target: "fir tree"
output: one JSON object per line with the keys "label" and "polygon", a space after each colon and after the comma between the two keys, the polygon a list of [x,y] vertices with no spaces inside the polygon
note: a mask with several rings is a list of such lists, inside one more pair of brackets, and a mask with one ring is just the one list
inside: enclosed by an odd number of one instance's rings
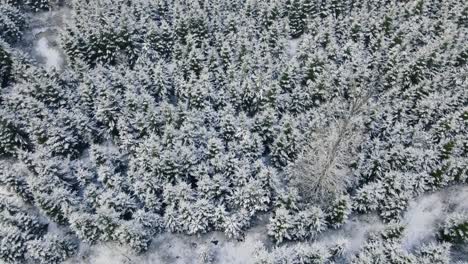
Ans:
{"label": "fir tree", "polygon": [[131,250],[137,253],[143,252],[147,250],[150,243],[150,240],[148,236],[144,231],[142,227],[131,222],[129,223],[122,223],[116,231],[116,236],[118,241],[123,245],[130,246]]}
{"label": "fir tree", "polygon": [[28,243],[28,253],[35,262],[40,263],[62,263],[62,262],[75,254],[77,250],[77,245],[72,241],[70,237],[60,237],[56,235],[47,234],[39,240],[35,240]]}
{"label": "fir tree", "polygon": [[440,240],[447,242],[456,243],[465,243],[468,239],[468,220],[465,214],[458,214],[454,213],[456,214],[449,215],[441,225],[438,235]]}
{"label": "fir tree", "polygon": [[292,0],[291,6],[289,10],[288,11],[288,15],[290,30],[290,34],[292,38],[297,38],[301,36],[304,32],[306,24],[305,18],[307,18],[302,5],[302,1],[298,0]]}
{"label": "fir tree", "polygon": [[351,203],[350,198],[345,195],[340,196],[335,198],[330,206],[331,209],[327,216],[327,222],[334,228],[338,228],[345,224],[348,219],[351,212]]}
{"label": "fir tree", "polygon": [[2,4],[0,7],[0,38],[6,42],[11,44],[15,43],[21,39],[24,29],[26,25],[25,17],[23,13],[15,7],[7,4]]}
{"label": "fir tree", "polygon": [[12,77],[13,67],[13,61],[11,55],[5,50],[4,46],[0,44],[0,88],[4,88],[12,82],[13,75]]}
{"label": "fir tree", "polygon": [[6,262],[15,263],[20,263],[25,261],[26,247],[26,241],[22,236],[22,232],[16,228],[12,227],[8,228],[4,228],[1,232],[1,236],[2,238],[0,242],[0,259]]}
{"label": "fir tree", "polygon": [[163,21],[158,29],[149,38],[151,42],[152,45],[154,45],[154,48],[161,57],[166,60],[170,59],[172,55],[172,47],[174,44],[174,39],[172,30],[169,26],[169,24],[165,21]]}
{"label": "fir tree", "polygon": [[271,220],[270,218],[270,223],[268,227],[268,234],[273,237],[273,238],[278,244],[286,240],[290,240],[293,238],[291,233],[294,223],[294,218],[287,209],[279,209],[275,211],[275,215]]}

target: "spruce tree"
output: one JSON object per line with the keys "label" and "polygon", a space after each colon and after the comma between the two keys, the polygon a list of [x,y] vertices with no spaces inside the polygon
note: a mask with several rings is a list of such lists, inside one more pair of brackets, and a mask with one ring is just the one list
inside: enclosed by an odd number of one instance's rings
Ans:
{"label": "spruce tree", "polygon": [[22,37],[24,29],[26,25],[26,19],[24,14],[20,10],[13,6],[6,4],[2,4],[0,7],[0,39],[8,43],[13,44],[19,41]]}
{"label": "spruce tree", "polygon": [[306,23],[305,18],[306,20],[306,14],[304,13],[304,9],[302,5],[302,1],[300,0],[292,0],[291,6],[289,10],[288,11],[288,15],[290,31],[290,36],[293,38],[297,38],[301,36],[305,31]]}
{"label": "spruce tree", "polygon": [[0,42],[0,88],[4,88],[5,87],[11,83],[13,79],[13,60],[11,56],[7,51],[4,46]]}

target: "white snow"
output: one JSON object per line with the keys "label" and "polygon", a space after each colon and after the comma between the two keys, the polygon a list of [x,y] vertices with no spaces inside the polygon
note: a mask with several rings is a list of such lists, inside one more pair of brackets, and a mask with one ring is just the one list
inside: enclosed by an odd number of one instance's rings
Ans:
{"label": "white snow", "polygon": [[45,67],[49,69],[55,68],[56,69],[60,69],[63,63],[63,60],[58,50],[54,48],[50,47],[48,40],[46,37],[41,37],[43,38],[40,38],[36,45],[35,50],[40,57],[44,58],[45,62]]}
{"label": "white snow", "polygon": [[292,58],[297,52],[297,50],[301,39],[299,38],[297,39],[292,39],[288,41],[289,46],[288,49],[288,53]]}
{"label": "white snow", "polygon": [[436,227],[435,225],[438,219],[443,216],[444,205],[439,194],[435,193],[424,197],[417,201],[412,202],[406,214],[403,222],[406,226],[404,233],[403,243],[402,244],[405,249],[409,250],[423,243],[434,236]]}
{"label": "white snow", "polygon": [[32,32],[33,36],[36,36],[43,33],[47,32],[48,28],[49,27],[39,27],[41,28],[36,28],[32,29],[31,34]]}

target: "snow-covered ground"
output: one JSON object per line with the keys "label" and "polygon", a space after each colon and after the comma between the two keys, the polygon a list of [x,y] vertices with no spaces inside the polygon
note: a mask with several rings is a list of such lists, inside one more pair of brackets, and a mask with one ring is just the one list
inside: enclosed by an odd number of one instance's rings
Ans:
{"label": "snow-covered ground", "polygon": [[45,67],[49,69],[53,68],[58,69],[62,68],[63,61],[62,57],[59,51],[55,48],[51,47],[47,38],[48,37],[41,37],[37,43],[35,47],[35,51],[39,57],[40,56],[44,61]]}
{"label": "snow-covered ground", "polygon": [[21,48],[28,53],[47,69],[51,69],[54,68],[58,70],[64,66],[64,57],[60,48],[57,44],[59,36],[59,29],[70,15],[70,9],[65,7],[52,11],[38,13],[29,18],[31,27],[25,33]]}
{"label": "snow-covered ground", "polygon": [[424,242],[433,238],[436,231],[436,225],[444,213],[444,202],[441,193],[436,193],[423,197],[419,200],[411,204],[407,213],[404,219],[404,223],[407,227],[404,233],[403,246],[405,249],[410,250]]}

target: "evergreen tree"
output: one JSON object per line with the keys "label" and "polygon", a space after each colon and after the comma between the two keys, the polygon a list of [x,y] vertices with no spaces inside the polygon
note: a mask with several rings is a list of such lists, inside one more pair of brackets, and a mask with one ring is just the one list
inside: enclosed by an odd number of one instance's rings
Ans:
{"label": "evergreen tree", "polygon": [[88,213],[82,213],[76,212],[70,216],[69,222],[71,230],[83,241],[91,243],[98,241],[102,235],[102,232],[97,225],[96,216]]}
{"label": "evergreen tree", "polygon": [[428,244],[424,244],[418,251],[419,258],[420,263],[424,263],[424,264],[428,263],[441,264],[447,264],[451,262],[450,251],[450,244],[446,243],[439,244],[435,243],[432,243]]}
{"label": "evergreen tree", "polygon": [[315,237],[318,234],[325,230],[327,223],[325,219],[325,216],[321,209],[316,207],[311,207],[299,212],[294,216],[294,226],[292,231],[292,240],[302,240]]}
{"label": "evergreen tree", "polygon": [[5,163],[0,163],[0,168],[2,168],[2,172],[0,172],[0,182],[4,187],[18,195],[23,200],[28,203],[32,203],[34,199],[26,178],[27,177],[21,176],[24,172],[18,164],[12,165]]}
{"label": "evergreen tree", "polygon": [[238,240],[242,240],[245,235],[245,230],[249,227],[250,223],[250,217],[248,212],[244,210],[241,210],[237,213],[235,213],[228,216],[223,219],[224,220],[223,222],[224,232],[228,238],[234,238]]}
{"label": "evergreen tree", "polygon": [[20,263],[25,261],[26,247],[26,241],[22,236],[22,232],[16,228],[12,227],[8,228],[3,228],[1,231],[1,236],[2,238],[0,242],[0,259],[6,262],[15,263]]}
{"label": "evergreen tree", "polygon": [[338,228],[345,224],[348,219],[351,212],[351,202],[349,197],[345,195],[341,195],[343,196],[336,197],[333,201],[330,207],[331,209],[327,216],[327,222],[334,228]]}
{"label": "evergreen tree", "polygon": [[55,1],[51,0],[25,0],[25,3],[28,7],[30,9],[34,12],[38,12],[51,9],[54,3],[53,2]]}
{"label": "evergreen tree", "polygon": [[11,56],[6,50],[4,46],[0,42],[0,88],[4,88],[12,82],[13,74],[13,61]]}
{"label": "evergreen tree", "polygon": [[142,227],[134,223],[130,222],[128,223],[126,222],[119,226],[119,227],[116,231],[116,236],[119,242],[123,245],[129,246],[134,252],[139,253],[143,252],[147,250],[150,243],[150,240],[148,236],[145,232]]}
{"label": "evergreen tree", "polygon": [[166,21],[162,21],[162,22],[159,28],[151,35],[150,35],[149,39],[154,48],[161,57],[166,60],[170,59],[172,55],[172,47],[174,44],[174,39],[173,32],[169,25]]}
{"label": "evergreen tree", "polygon": [[282,124],[278,135],[272,146],[272,159],[276,167],[284,167],[290,162],[296,159],[298,152],[298,147],[297,143],[299,140],[299,136],[297,131],[291,118],[287,117],[289,118],[285,118]]}
{"label": "evergreen tree", "polygon": [[447,242],[456,243],[466,243],[468,239],[468,220],[467,216],[463,214],[459,214],[455,213],[456,214],[449,215],[441,225],[438,235],[440,240]]}
{"label": "evergreen tree", "polygon": [[279,209],[275,211],[275,215],[271,220],[270,218],[270,223],[268,227],[268,235],[272,236],[276,243],[281,243],[285,240],[290,240],[293,238],[291,233],[294,223],[294,218],[287,209]]}
{"label": "evergreen tree", "polygon": [[[15,43],[21,39],[23,32],[26,25],[26,19],[24,14],[19,10],[15,7],[7,4],[2,4],[0,7],[0,39],[6,42],[11,44]],[[2,56],[0,52],[0,59]]]}
{"label": "evergreen tree", "polygon": [[300,0],[292,0],[291,6],[290,7],[288,11],[288,15],[290,30],[290,36],[293,38],[298,38],[304,33],[306,24],[306,14],[304,13],[304,9],[302,5],[302,1]]}
{"label": "evergreen tree", "polygon": [[35,240],[28,243],[28,253],[35,262],[40,263],[62,263],[62,262],[75,254],[77,250],[77,245],[72,241],[70,237],[60,237],[56,235],[47,234],[39,240]]}
{"label": "evergreen tree", "polygon": [[2,111],[0,114],[0,156],[9,156],[14,155],[18,149],[28,149],[29,140],[27,137],[25,132],[21,130],[19,126],[15,124],[12,118]]}

